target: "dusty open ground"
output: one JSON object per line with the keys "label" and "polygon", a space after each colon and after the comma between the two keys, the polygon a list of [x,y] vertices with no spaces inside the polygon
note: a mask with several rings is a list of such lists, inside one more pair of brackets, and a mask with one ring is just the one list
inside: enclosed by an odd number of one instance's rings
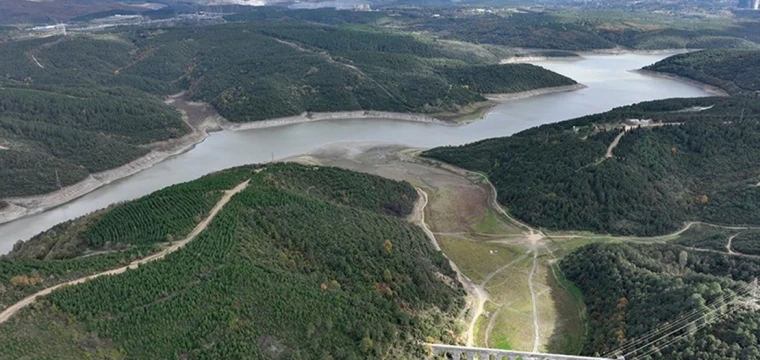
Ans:
{"label": "dusty open ground", "polygon": [[585,331],[582,316],[582,303],[563,284],[561,277],[551,265],[556,257],[589,241],[578,236],[560,240],[551,240],[537,230],[513,220],[495,203],[494,189],[479,174],[472,174],[417,157],[418,150],[394,146],[345,143],[326,147],[310,155],[290,159],[303,163],[336,166],[409,182],[423,191],[427,199],[422,219],[434,237],[437,244],[470,283],[465,285],[471,292],[469,308],[462,316],[464,333],[461,342],[481,346],[532,351],[578,352]]}
{"label": "dusty open ground", "polygon": [[[413,183],[424,198],[413,220],[422,226],[435,243],[454,264],[470,294],[468,307],[462,316],[462,343],[484,347],[556,353],[577,354],[585,340],[586,326],[582,292],[566,280],[557,265],[557,260],[580,247],[593,242],[625,241],[643,243],[664,242],[677,239],[695,225],[740,230],[756,229],[749,227],[730,227],[694,222],[686,223],[682,229],[671,234],[654,237],[613,237],[608,235],[569,231],[553,232],[537,229],[513,219],[496,201],[496,191],[484,176],[430,160],[418,157],[420,150],[397,146],[354,143],[343,143],[325,147],[310,155],[297,157],[289,160],[310,164],[337,166]],[[690,248],[694,250],[719,252],[734,256],[756,256],[737,253],[727,238],[725,252],[710,249]]]}

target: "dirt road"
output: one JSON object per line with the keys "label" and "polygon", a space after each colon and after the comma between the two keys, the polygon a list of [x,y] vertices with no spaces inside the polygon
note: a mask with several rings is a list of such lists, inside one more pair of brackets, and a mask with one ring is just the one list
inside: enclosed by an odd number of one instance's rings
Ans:
{"label": "dirt road", "polygon": [[77,279],[45,289],[27,297],[8,308],[0,314],[0,324],[6,321],[23,308],[33,303],[38,297],[48,295],[53,291],[61,287],[79,284],[92,279],[107,275],[115,275],[123,273],[130,269],[134,269],[143,264],[164,258],[165,256],[182,248],[204,230],[205,230],[221,209],[228,203],[232,196],[240,192],[246,188],[250,180],[248,180],[227,191],[212,209],[207,217],[195,227],[189,235],[184,239],[155,254],[133,262],[126,266]]}
{"label": "dirt road", "polygon": [[532,311],[532,319],[534,327],[534,342],[532,352],[538,352],[540,343],[539,325],[538,320],[537,299],[536,292],[534,286],[533,277],[536,271],[538,264],[538,251],[534,250],[533,264],[530,272],[528,276],[528,280],[529,290],[531,295]]}
{"label": "dirt road", "polygon": [[612,152],[613,150],[618,144],[620,140],[625,134],[629,129],[629,128],[630,127],[626,126],[623,131],[620,132],[615,138],[609,146],[606,152],[605,157],[606,158],[612,158],[613,156]]}
{"label": "dirt road", "polygon": [[[470,320],[466,334],[466,346],[473,346],[474,342],[474,330],[477,319],[483,314],[485,302],[488,300],[488,296],[482,287],[475,284],[459,270],[454,262],[449,259],[449,262],[453,270],[455,270],[459,281],[474,298],[474,303],[472,306],[473,312],[472,319]],[[431,241],[436,250],[442,251],[434,235],[425,222],[424,210],[428,203],[428,194],[420,188],[416,188],[419,198],[410,217],[413,222],[422,228]],[[441,253],[445,256],[448,258],[445,253]]]}
{"label": "dirt road", "polygon": [[43,69],[45,68],[37,59],[34,54],[30,54],[32,59],[37,66]]}
{"label": "dirt road", "polygon": [[737,253],[732,250],[732,240],[740,234],[735,234],[728,238],[728,239],[726,247],[727,251],[730,255],[736,255]]}

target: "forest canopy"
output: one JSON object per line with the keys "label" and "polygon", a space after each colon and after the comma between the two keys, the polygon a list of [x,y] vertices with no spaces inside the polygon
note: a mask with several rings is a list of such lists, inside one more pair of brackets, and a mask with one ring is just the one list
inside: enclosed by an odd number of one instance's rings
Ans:
{"label": "forest canopy", "polygon": [[[744,306],[749,300],[746,288],[760,272],[760,260],[711,252],[690,250],[672,244],[594,244],[583,247],[560,260],[560,267],[567,278],[575,283],[583,293],[588,315],[589,329],[583,353],[589,355],[607,355],[620,348],[622,352],[613,354],[643,360],[711,360],[752,359],[760,357],[757,345],[760,334],[760,313]],[[653,332],[660,335],[671,334],[666,340],[680,339],[667,346],[665,341],[656,342],[654,347],[646,344],[659,338]],[[684,315],[690,315],[689,321],[676,322]],[[667,331],[662,332],[663,327],[677,322],[678,326],[669,327]]]}
{"label": "forest canopy", "polygon": [[[86,179],[90,175],[124,165],[145,155],[167,140],[180,138],[191,132],[178,112],[162,101],[165,96],[185,91],[190,99],[211,103],[222,116],[232,122],[255,121],[312,112],[371,110],[420,113],[444,117],[455,116],[472,104],[485,101],[484,92],[514,92],[574,84],[574,80],[533,65],[498,64],[503,51],[471,44],[454,46],[404,32],[357,24],[339,25],[357,19],[348,18],[337,25],[314,24],[304,12],[292,12],[293,17],[253,16],[224,24],[203,26],[183,25],[165,28],[125,28],[93,34],[80,34],[0,43],[0,120],[0,198],[19,197],[51,192]],[[340,12],[332,12],[337,18],[348,16]]]}
{"label": "forest canopy", "polygon": [[531,224],[551,229],[582,230],[628,235],[656,235],[675,231],[687,221],[696,220],[724,224],[760,224],[760,170],[760,105],[752,98],[705,98],[660,100],[617,108],[612,111],[530,129],[508,137],[485,140],[462,146],[437,148],[426,151],[423,155],[487,175],[498,191],[498,200],[518,218]]}
{"label": "forest canopy", "polygon": [[[151,211],[172,211],[178,204],[167,197],[204,199],[250,178],[249,187],[233,197],[204,231],[182,249],[164,258],[116,276],[103,277],[59,290],[0,326],[0,359],[39,358],[79,359],[96,355],[100,358],[283,359],[297,358],[374,359],[386,358],[417,359],[423,354],[419,342],[429,338],[452,342],[453,319],[463,305],[463,291],[445,257],[435,250],[423,231],[403,218],[410,213],[418,194],[410,184],[338,169],[273,163],[262,168],[241,166],[169,188],[80,220],[83,229],[75,232],[84,238],[90,251],[106,247],[88,232],[115,233],[127,226],[142,234],[169,233],[173,228],[150,217]],[[145,247],[145,240],[127,234],[119,238],[126,251],[56,260],[30,259],[21,246],[0,262],[0,279],[5,290],[0,297],[13,296],[23,287],[46,285],[67,271],[84,273],[113,265],[120,255]],[[195,211],[174,211],[177,216],[168,217],[184,231],[175,232],[178,238],[187,233],[186,222],[195,223]],[[132,214],[146,214],[144,218],[125,217],[125,224],[110,221],[109,215],[126,211]],[[201,208],[186,200],[181,207]],[[154,246],[165,240],[156,236]],[[58,241],[73,241],[65,236]]]}
{"label": "forest canopy", "polygon": [[703,50],[669,57],[645,68],[645,69],[679,76],[717,87],[733,95],[745,95],[756,97],[760,94],[760,51],[738,50]]}

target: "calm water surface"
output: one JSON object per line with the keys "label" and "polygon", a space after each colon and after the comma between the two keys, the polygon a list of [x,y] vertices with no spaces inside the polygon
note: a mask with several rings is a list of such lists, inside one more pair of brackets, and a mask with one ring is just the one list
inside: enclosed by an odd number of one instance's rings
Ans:
{"label": "calm water surface", "polygon": [[486,138],[504,136],[539,125],[610,110],[611,108],[643,101],[666,98],[708,96],[706,92],[694,86],[666,79],[629,72],[657,61],[668,55],[625,55],[588,56],[585,60],[573,61],[540,62],[539,65],[572,78],[589,87],[578,91],[546,95],[507,102],[490,112],[486,118],[463,127],[453,127],[431,124],[386,120],[339,120],[300,124],[268,129],[215,133],[194,149],[132,176],[106,186],[62,206],[0,226],[0,253],[7,253],[18,239],[26,239],[61,222],[84,215],[113,203],[133,199],[175,183],[191,180],[210,172],[238,165],[269,161],[273,155],[278,159],[311,152],[318,148],[336,142],[359,141],[402,144],[419,147],[462,144]]}

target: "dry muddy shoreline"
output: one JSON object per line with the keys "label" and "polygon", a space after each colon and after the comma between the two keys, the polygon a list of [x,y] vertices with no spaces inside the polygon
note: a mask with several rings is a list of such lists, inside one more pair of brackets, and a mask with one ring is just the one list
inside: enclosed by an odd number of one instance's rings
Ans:
{"label": "dry muddy shoreline", "polygon": [[[472,121],[457,122],[457,118],[466,118],[473,114],[464,114],[436,117],[432,115],[375,111],[357,111],[314,113],[306,113],[299,115],[245,123],[232,123],[217,114],[209,104],[187,101],[184,97],[184,92],[167,97],[166,102],[182,114],[182,118],[193,131],[180,138],[145,145],[151,151],[146,155],[119,167],[91,175],[79,182],[51,193],[25,197],[16,197],[2,199],[10,205],[0,211],[0,225],[27,216],[42,212],[74,200],[110,183],[126,178],[172,157],[179,155],[192,149],[207,138],[211,132],[224,130],[237,131],[268,128],[317,121],[355,119],[388,119],[428,123],[449,126],[462,126]],[[495,101],[493,106],[482,111],[481,118],[501,102],[559,92],[570,91],[585,88],[581,83],[576,85],[545,88],[516,93],[487,95],[488,100]]]}
{"label": "dry muddy shoreline", "polygon": [[513,64],[528,63],[548,61],[575,61],[584,60],[584,56],[578,55],[576,56],[558,56],[554,57],[550,56],[528,56],[512,57],[500,60],[500,64]]}
{"label": "dry muddy shoreline", "polygon": [[579,83],[572,85],[544,88],[514,93],[496,94],[485,94],[485,97],[492,101],[501,102],[520,99],[549,94],[572,91],[588,88],[587,86]]}
{"label": "dry muddy shoreline", "polygon": [[417,122],[430,123],[451,126],[456,126],[457,124],[453,122],[443,120],[429,115],[378,111],[348,111],[344,112],[328,112],[310,113],[306,112],[299,115],[265,120],[242,123],[236,123],[230,122],[225,119],[220,120],[219,124],[223,130],[236,131],[267,128],[327,120],[366,119],[388,119]]}
{"label": "dry muddy shoreline", "polygon": [[617,47],[616,48],[581,51],[576,52],[579,56],[590,55],[623,55],[627,54],[642,55],[664,55],[662,54],[674,55],[691,52],[702,50],[702,49],[677,48],[663,49],[654,49],[650,50],[640,49],[632,49]]}
{"label": "dry muddy shoreline", "polygon": [[638,69],[629,71],[650,76],[658,77],[681,82],[696,86],[704,90],[717,96],[725,97],[730,95],[729,93],[722,89],[715,86],[704,83],[688,78],[673,74],[668,73],[664,73],[655,71],[642,69]]}
{"label": "dry muddy shoreline", "polygon": [[169,158],[183,153],[190,150],[197,144],[203,141],[209,135],[205,132],[195,132],[171,142],[175,143],[170,149],[159,151],[153,150],[144,156],[122,166],[109,170],[92,174],[83,180],[79,182],[51,193],[26,197],[7,198],[3,199],[10,205],[0,212],[0,224],[45,211],[76,199],[112,182],[128,177],[153,166]]}

